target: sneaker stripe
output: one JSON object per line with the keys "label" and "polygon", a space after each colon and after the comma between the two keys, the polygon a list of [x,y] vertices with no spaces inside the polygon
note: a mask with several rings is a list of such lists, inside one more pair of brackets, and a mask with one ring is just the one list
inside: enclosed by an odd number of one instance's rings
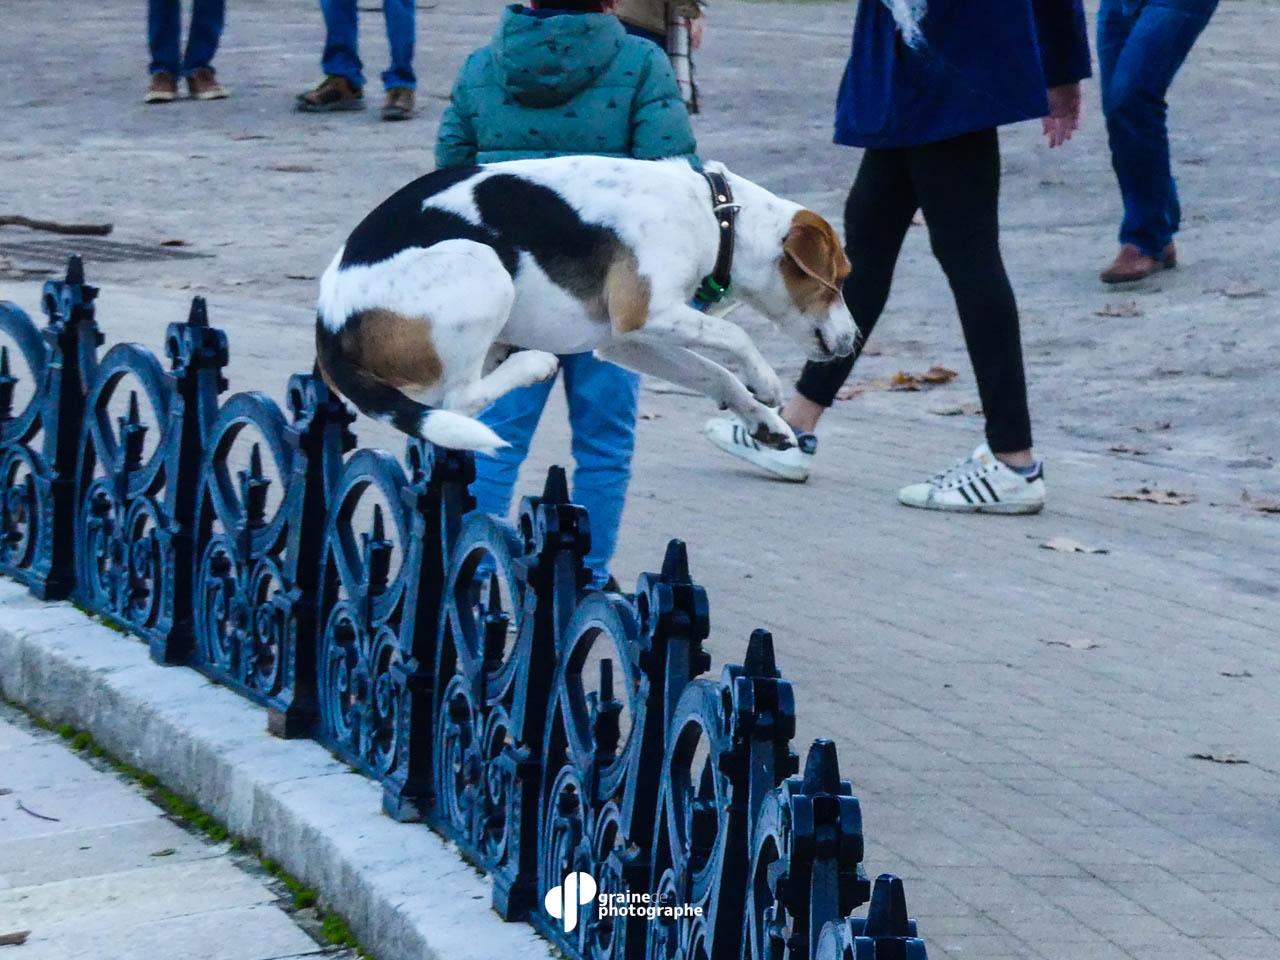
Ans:
{"label": "sneaker stripe", "polygon": [[980,481],[983,486],[987,490],[991,497],[991,502],[997,503],[1001,500],[991,485],[985,477],[980,479]]}
{"label": "sneaker stripe", "polygon": [[977,485],[976,482],[970,481],[968,488],[980,504],[985,504],[987,501],[982,492]]}
{"label": "sneaker stripe", "polygon": [[973,503],[973,499],[966,490],[962,487],[958,487],[957,489],[960,494],[967,503],[971,504]]}

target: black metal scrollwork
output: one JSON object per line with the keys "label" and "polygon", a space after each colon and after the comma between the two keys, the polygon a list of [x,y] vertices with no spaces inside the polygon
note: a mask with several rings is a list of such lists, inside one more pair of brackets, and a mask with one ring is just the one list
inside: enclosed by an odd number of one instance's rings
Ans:
{"label": "black metal scrollwork", "polygon": [[[0,303],[0,436],[0,571],[23,580],[40,596],[74,595],[85,607],[148,640],[155,660],[189,664],[267,708],[270,728],[281,736],[313,736],[383,786],[384,809],[399,820],[424,820],[494,877],[494,908],[505,918],[527,920],[567,956],[583,960],[925,960],[925,946],[906,910],[901,880],[888,875],[866,880],[860,803],[839,770],[834,743],[816,740],[798,774],[795,693],[778,669],[772,636],[752,633],[742,661],[710,676],[708,598],[692,578],[685,544],[670,542],[660,572],[642,574],[631,594],[588,590],[589,516],[570,500],[565,473],[554,467],[540,496],[523,500],[516,529],[471,511],[472,457],[411,440],[404,459],[355,446],[350,414],[315,371],[289,380],[287,413],[261,393],[240,393],[220,402],[229,350],[199,297],[165,336],[170,369],[137,345],[116,345],[98,360],[93,289],[74,259],[64,281],[46,284],[43,332],[14,306]],[[14,410],[20,384],[32,388],[22,410]]]}

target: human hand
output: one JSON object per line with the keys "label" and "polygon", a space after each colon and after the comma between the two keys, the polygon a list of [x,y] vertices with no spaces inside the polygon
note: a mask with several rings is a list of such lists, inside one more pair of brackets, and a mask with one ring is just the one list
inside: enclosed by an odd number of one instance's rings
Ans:
{"label": "human hand", "polygon": [[1080,86],[1078,82],[1048,88],[1049,115],[1042,119],[1042,128],[1050,148],[1058,147],[1070,139],[1079,126],[1082,102]]}

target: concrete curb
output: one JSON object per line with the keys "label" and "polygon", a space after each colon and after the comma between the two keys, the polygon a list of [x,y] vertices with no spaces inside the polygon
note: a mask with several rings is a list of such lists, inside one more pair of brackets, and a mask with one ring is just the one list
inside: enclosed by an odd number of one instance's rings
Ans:
{"label": "concrete curb", "polygon": [[550,947],[525,924],[506,924],[490,909],[491,885],[425,825],[395,823],[380,812],[381,790],[311,741],[282,741],[267,734],[265,712],[192,670],[154,665],[143,643],[93,622],[69,604],[41,604],[14,582],[0,579],[0,693],[49,721],[89,731],[106,750],[147,772],[227,825],[233,834],[260,845],[264,853],[318,892],[323,902],[341,914],[364,947],[381,960],[547,960]]}

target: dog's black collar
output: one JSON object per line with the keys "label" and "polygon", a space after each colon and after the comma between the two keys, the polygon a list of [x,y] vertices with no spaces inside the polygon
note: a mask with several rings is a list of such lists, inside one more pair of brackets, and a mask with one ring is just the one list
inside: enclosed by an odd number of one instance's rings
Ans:
{"label": "dog's black collar", "polygon": [[736,218],[739,207],[735,203],[729,184],[723,174],[703,170],[702,174],[710,186],[713,213],[716,217],[719,229],[719,249],[713,271],[703,279],[694,299],[696,307],[703,309],[719,302],[729,293],[734,250]]}

